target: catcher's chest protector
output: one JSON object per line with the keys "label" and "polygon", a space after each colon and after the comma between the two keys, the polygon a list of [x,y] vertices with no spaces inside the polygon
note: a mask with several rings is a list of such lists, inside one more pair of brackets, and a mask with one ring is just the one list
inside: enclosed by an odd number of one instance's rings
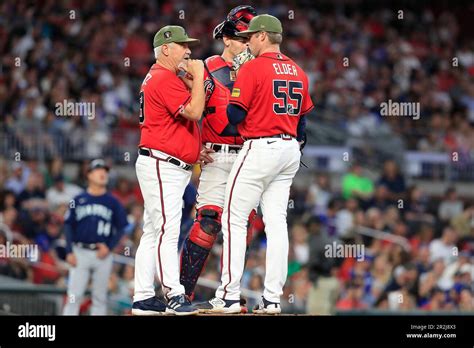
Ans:
{"label": "catcher's chest protector", "polygon": [[[209,97],[206,107],[205,116],[203,123],[203,141],[220,142],[217,136],[221,134],[225,127],[229,124],[226,111],[230,98],[231,91],[235,80],[235,72],[224,60],[221,56],[216,55],[210,57],[205,60],[206,73],[205,78],[207,79],[206,83],[206,92]],[[209,134],[204,133],[214,133],[213,136]],[[206,129],[208,127],[211,129]]]}

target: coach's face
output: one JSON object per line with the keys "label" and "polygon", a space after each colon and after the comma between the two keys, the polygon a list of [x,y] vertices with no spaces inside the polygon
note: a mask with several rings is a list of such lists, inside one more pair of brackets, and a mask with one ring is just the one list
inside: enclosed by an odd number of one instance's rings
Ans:
{"label": "coach's face", "polygon": [[107,186],[109,177],[108,175],[108,171],[104,168],[97,168],[89,172],[88,177],[89,184],[95,185],[98,186],[103,187]]}
{"label": "coach's face", "polygon": [[164,45],[163,49],[165,53],[168,57],[171,63],[176,70],[178,70],[178,67],[183,64],[187,65],[187,61],[190,57],[191,51],[187,43],[172,43],[170,44]]}

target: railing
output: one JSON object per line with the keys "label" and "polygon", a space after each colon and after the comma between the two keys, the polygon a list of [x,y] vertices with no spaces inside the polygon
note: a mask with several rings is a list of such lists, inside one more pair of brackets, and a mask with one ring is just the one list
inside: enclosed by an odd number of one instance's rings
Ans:
{"label": "railing", "polygon": [[450,153],[444,153],[422,152],[410,151],[405,153],[404,159],[406,164],[406,172],[410,177],[414,178],[449,181],[474,181],[474,157],[469,154],[460,155],[456,152]]}
{"label": "railing", "polygon": [[49,285],[42,285],[34,284],[3,276],[0,276],[0,315],[56,315],[60,314],[62,305],[62,300],[66,290]]}
{"label": "railing", "polygon": [[0,133],[0,156],[9,159],[15,159],[18,154],[23,158],[34,159],[40,161],[50,160],[57,157],[61,158],[65,161],[77,161],[86,160],[99,157],[110,157],[116,162],[124,162],[124,157],[128,154],[130,162],[137,158],[137,145],[139,142],[139,135],[138,131],[132,130],[116,130],[90,133],[86,130],[80,130],[73,136],[67,137],[62,134],[50,133],[40,129],[39,128],[38,133],[25,135],[8,133]]}
{"label": "railing", "polygon": [[366,236],[373,238],[388,241],[400,245],[405,251],[409,252],[411,249],[411,247],[408,239],[400,236],[393,235],[393,234],[374,229],[363,226],[355,226],[355,232],[361,235]]}

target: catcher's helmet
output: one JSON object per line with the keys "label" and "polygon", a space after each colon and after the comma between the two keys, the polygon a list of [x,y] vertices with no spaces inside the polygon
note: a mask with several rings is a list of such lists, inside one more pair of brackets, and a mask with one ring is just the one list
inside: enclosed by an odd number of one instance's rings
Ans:
{"label": "catcher's helmet", "polygon": [[233,37],[237,37],[236,33],[243,31],[248,29],[249,22],[253,17],[257,15],[256,11],[252,6],[246,5],[242,5],[232,9],[227,16],[225,20],[215,27],[213,33],[213,39],[220,39],[224,36]]}

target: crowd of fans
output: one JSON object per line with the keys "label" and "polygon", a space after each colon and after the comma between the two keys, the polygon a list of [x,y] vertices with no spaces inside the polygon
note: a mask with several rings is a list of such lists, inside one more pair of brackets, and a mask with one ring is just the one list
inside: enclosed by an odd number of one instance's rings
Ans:
{"label": "crowd of fans", "polygon": [[[409,309],[474,311],[473,293],[474,265],[474,203],[459,196],[454,187],[449,187],[443,197],[432,197],[415,185],[408,188],[394,161],[387,161],[379,178],[375,181],[364,175],[364,169],[356,162],[338,184],[331,183],[328,173],[317,173],[308,188],[300,189],[297,184],[291,191],[288,213],[290,243],[289,274],[282,303],[286,311],[296,313],[331,314],[338,310],[373,308],[395,310]],[[76,177],[64,177],[63,162],[55,159],[46,169],[35,161],[1,163],[0,171],[0,243],[38,244],[41,256],[35,263],[24,259],[0,258],[0,274],[39,284],[52,284],[63,288],[67,280],[67,266],[64,260],[63,218],[71,200],[84,186],[80,169]],[[112,194],[127,208],[129,222],[133,226],[115,250],[118,257],[110,284],[111,297],[114,313],[128,313],[133,289],[133,259],[142,232],[143,214],[143,202],[137,182],[120,176],[112,168],[110,186]],[[248,250],[246,268],[242,282],[242,287],[258,292],[262,291],[265,271],[265,242],[264,225],[261,221],[254,226],[254,236]],[[182,240],[188,231],[194,215],[193,202],[198,175],[197,170],[188,189],[190,199],[185,199],[182,234]],[[203,278],[219,282],[221,240],[213,248]],[[214,289],[198,285],[196,293],[197,302],[212,297]],[[360,246],[360,254],[327,252],[338,246]],[[255,303],[255,299],[248,298],[249,307]]]}
{"label": "crowd of fans", "polygon": [[[112,162],[122,164],[128,153],[131,169],[138,140],[137,122],[138,114],[137,90],[153,60],[151,43],[154,33],[162,26],[170,23],[183,25],[191,36],[201,38],[201,45],[193,50],[193,57],[204,58],[220,51],[219,43],[211,39],[212,29],[236,3],[229,1],[136,2],[132,1],[82,1],[60,2],[47,0],[40,2],[3,1],[0,5],[0,116],[0,155],[8,159],[0,163],[0,242],[37,243],[42,251],[37,263],[22,259],[0,259],[0,274],[36,283],[66,286],[67,268],[64,259],[63,217],[73,196],[85,187],[86,159],[105,156]],[[386,161],[377,181],[366,177],[364,165],[353,163],[349,172],[335,185],[328,173],[315,173],[313,183],[303,189],[294,183],[288,213],[290,241],[289,276],[282,302],[285,312],[328,314],[347,309],[432,310],[473,311],[474,204],[449,187],[443,197],[436,197],[416,186],[410,186],[394,161]],[[458,152],[461,163],[469,165],[474,157],[474,43],[463,13],[435,6],[412,9],[370,8],[341,3],[332,7],[325,3],[319,8],[310,1],[291,3],[260,1],[254,4],[260,13],[270,13],[282,19],[285,34],[283,51],[296,60],[309,75],[312,97],[317,107],[307,122],[328,124],[347,134],[347,140],[377,135],[401,137],[406,148],[429,152]],[[117,263],[109,285],[114,313],[128,313],[133,286],[133,258],[141,233],[143,202],[137,183],[112,170],[110,187],[113,193],[127,209],[129,222],[134,225],[115,251],[126,258]],[[262,291],[265,268],[265,237],[260,224],[250,247],[242,284],[248,290]],[[389,101],[420,102],[421,117],[380,117],[380,103]],[[79,115],[67,117],[56,114],[56,104],[65,101],[94,103],[94,118]],[[355,257],[327,257],[327,247],[334,245],[363,245],[363,260]],[[219,280],[220,243],[216,243],[203,276],[211,280]],[[193,218],[192,199],[187,199],[182,231],[184,236]],[[196,301],[212,297],[213,289],[198,286]],[[66,177],[64,160],[78,165],[77,175]],[[192,198],[198,181],[197,175],[186,194]],[[14,154],[20,154],[28,160],[14,161]]]}
{"label": "crowd of fans", "polygon": [[[23,152],[40,153],[48,159],[58,155],[75,159],[95,157],[105,152],[116,160],[123,160],[123,152],[135,146],[137,141],[136,120],[138,113],[137,90],[153,59],[151,43],[154,33],[163,25],[171,23],[184,25],[190,34],[201,39],[201,45],[193,49],[193,57],[204,58],[221,51],[220,43],[212,38],[212,29],[236,3],[229,1],[135,2],[118,0],[103,2],[83,1],[34,3],[7,1],[0,4],[0,49],[2,56],[0,78],[0,114],[4,115],[2,129],[10,144]],[[282,20],[285,31],[283,50],[303,67],[310,79],[310,91],[318,111],[318,121],[310,117],[309,122],[327,122],[345,133],[348,139],[384,133],[401,136],[406,147],[423,151],[459,152],[461,162],[472,163],[474,146],[474,60],[472,27],[460,4],[447,9],[440,5],[392,8],[363,3],[315,6],[310,0],[295,3],[259,1],[254,4],[260,13],[273,13]],[[390,100],[397,102],[416,102],[420,104],[420,117],[380,117],[380,104]],[[79,115],[66,117],[56,115],[56,103],[71,102],[86,102],[95,104],[94,118]]]}

